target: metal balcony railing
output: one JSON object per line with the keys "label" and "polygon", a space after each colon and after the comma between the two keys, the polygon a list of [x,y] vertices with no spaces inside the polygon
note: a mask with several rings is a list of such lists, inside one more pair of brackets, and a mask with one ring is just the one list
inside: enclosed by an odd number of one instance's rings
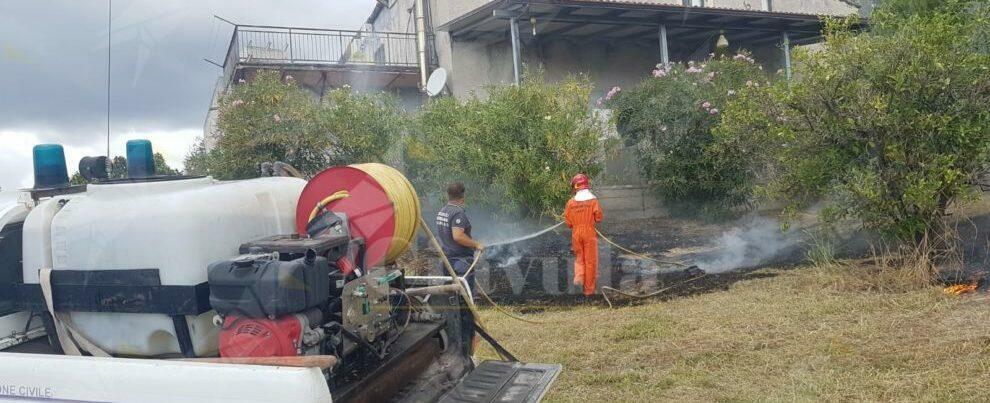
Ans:
{"label": "metal balcony railing", "polygon": [[306,65],[350,65],[387,68],[391,67],[402,68],[417,67],[416,35],[412,33],[379,32],[241,25],[235,27],[224,65],[225,73],[229,73],[235,65],[251,63],[258,64],[287,65],[295,64]]}

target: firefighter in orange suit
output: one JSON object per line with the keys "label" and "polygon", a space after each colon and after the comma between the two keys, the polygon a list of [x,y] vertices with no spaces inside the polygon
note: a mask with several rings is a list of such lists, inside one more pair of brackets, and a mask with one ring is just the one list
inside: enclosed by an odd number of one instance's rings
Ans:
{"label": "firefighter in orange suit", "polygon": [[596,224],[603,220],[603,212],[596,197],[590,192],[590,179],[584,174],[578,174],[570,181],[575,195],[566,204],[564,215],[566,225],[572,229],[572,249],[576,256],[574,285],[583,285],[583,293],[590,296],[595,293],[596,285],[598,254]]}

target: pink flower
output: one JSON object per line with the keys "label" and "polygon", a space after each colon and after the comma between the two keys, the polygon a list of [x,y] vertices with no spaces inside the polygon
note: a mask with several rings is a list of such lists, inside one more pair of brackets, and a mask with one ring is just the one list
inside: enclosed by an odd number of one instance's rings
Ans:
{"label": "pink flower", "polygon": [[713,108],[709,111],[710,115],[715,115],[719,113],[719,110],[717,108]]}
{"label": "pink flower", "polygon": [[708,101],[704,101],[702,104],[702,107],[706,109],[707,109],[711,108],[712,104]]}
{"label": "pink flower", "polygon": [[652,73],[655,78],[662,78],[668,75],[667,70],[662,68],[659,68],[654,70],[653,71]]}
{"label": "pink flower", "polygon": [[756,61],[752,58],[743,54],[738,54],[732,58],[734,59],[732,60],[741,61],[745,61],[752,64]]}
{"label": "pink flower", "polygon": [[621,88],[617,86],[615,86],[610,89],[604,98],[606,101],[610,100],[618,94],[621,90]]}
{"label": "pink flower", "polygon": [[744,84],[748,87],[752,87],[754,83],[752,82],[754,81],[749,80]]}
{"label": "pink flower", "polygon": [[273,117],[274,122],[277,123],[281,123],[282,120],[279,114],[275,114]]}
{"label": "pink flower", "polygon": [[287,83],[291,83],[295,81],[293,76],[291,75],[287,75],[285,76],[285,80]]}
{"label": "pink flower", "polygon": [[700,73],[703,71],[702,69],[692,65],[685,71],[688,73]]}
{"label": "pink flower", "polygon": [[710,82],[710,80],[713,80],[716,74],[713,70],[713,72],[709,72],[708,76],[707,74],[707,78]]}
{"label": "pink flower", "polygon": [[231,103],[232,108],[233,107],[238,107],[244,105],[245,103],[243,100],[239,99],[235,100]]}
{"label": "pink flower", "polygon": [[598,98],[596,102],[596,106],[598,107],[602,107],[603,105],[603,100],[602,98]]}

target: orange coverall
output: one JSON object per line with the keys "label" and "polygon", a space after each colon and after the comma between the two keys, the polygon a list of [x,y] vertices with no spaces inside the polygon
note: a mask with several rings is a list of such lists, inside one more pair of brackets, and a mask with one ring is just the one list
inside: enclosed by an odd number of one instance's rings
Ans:
{"label": "orange coverall", "polygon": [[595,294],[598,262],[598,253],[597,246],[598,242],[595,224],[603,220],[603,213],[597,198],[582,201],[578,201],[573,198],[567,202],[564,213],[566,225],[572,229],[572,249],[576,255],[574,284],[583,284],[583,291],[586,296]]}

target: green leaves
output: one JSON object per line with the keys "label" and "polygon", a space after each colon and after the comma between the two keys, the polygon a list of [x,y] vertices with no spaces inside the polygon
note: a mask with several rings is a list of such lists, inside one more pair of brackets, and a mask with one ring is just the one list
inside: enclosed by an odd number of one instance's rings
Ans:
{"label": "green leaves", "polygon": [[[788,87],[780,85],[731,104],[718,131],[727,137],[740,136],[768,146],[764,151],[770,193],[790,203],[789,210],[824,201],[830,220],[851,219],[894,240],[913,242],[932,229],[941,228],[947,209],[973,191],[972,179],[988,168],[990,141],[990,89],[972,83],[990,83],[990,74],[983,68],[990,60],[986,54],[976,52],[973,37],[983,30],[972,10],[973,1],[949,0],[943,2],[893,0],[874,17],[874,32],[855,35],[841,27],[848,23],[832,21],[824,49],[813,54],[801,54],[796,57],[795,78]],[[762,133],[792,133],[786,147],[760,138]],[[776,120],[769,111],[778,111]]]}
{"label": "green leaves", "polygon": [[740,97],[745,97],[747,90],[767,86],[767,77],[748,55],[742,54],[733,57],[718,57],[699,64],[680,65],[669,68],[658,66],[652,76],[631,89],[627,89],[606,104],[614,110],[617,128],[628,146],[634,146],[643,175],[668,204],[689,212],[714,217],[730,215],[740,207],[749,203],[752,195],[755,176],[749,157],[753,149],[737,138],[717,135],[712,131],[722,119],[726,107]]}
{"label": "green leaves", "polygon": [[210,174],[219,179],[239,179],[257,176],[260,163],[267,161],[281,161],[289,163],[305,174],[313,174],[329,166],[356,163],[385,161],[389,150],[398,144],[408,120],[393,96],[382,93],[361,94],[347,87],[332,90],[325,94],[322,103],[312,94],[301,88],[288,75],[284,80],[278,72],[264,70],[249,82],[239,85],[221,101],[219,127],[222,134],[215,149],[207,154],[204,147],[199,144],[187,158],[187,163],[194,172]]}
{"label": "green leaves", "polygon": [[584,172],[593,176],[600,172],[603,154],[602,124],[593,116],[588,104],[592,85],[584,78],[573,77],[554,83],[545,82],[542,77],[529,75],[521,86],[495,86],[487,88],[488,96],[484,99],[473,97],[463,102],[450,98],[435,99],[423,109],[416,134],[408,141],[407,162],[414,182],[419,189],[444,189],[449,182],[462,181],[467,185],[471,204],[501,213],[535,215],[559,213],[570,194],[569,180],[575,173]]}

